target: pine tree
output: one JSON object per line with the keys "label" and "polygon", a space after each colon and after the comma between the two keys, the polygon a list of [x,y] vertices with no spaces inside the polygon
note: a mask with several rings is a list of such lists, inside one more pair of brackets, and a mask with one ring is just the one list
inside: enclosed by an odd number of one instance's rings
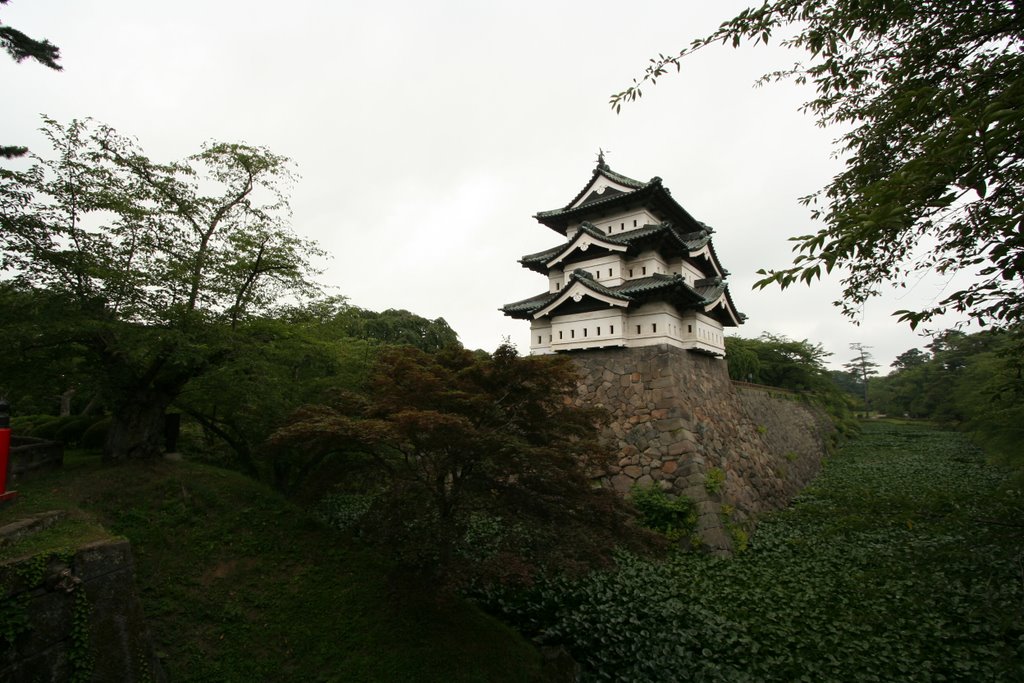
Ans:
{"label": "pine tree", "polygon": [[[26,59],[32,59],[54,70],[62,70],[62,66],[58,62],[60,56],[58,47],[52,44],[47,40],[36,40],[10,26],[6,26],[0,23],[0,46],[17,62],[21,62]],[[22,146],[8,146],[0,145],[0,158],[10,159],[22,156],[28,152],[27,148]],[[10,0],[0,0],[0,5],[7,5]]]}
{"label": "pine tree", "polygon": [[851,343],[849,346],[857,355],[843,366],[851,374],[857,376],[860,381],[863,391],[864,411],[866,417],[869,410],[869,403],[868,382],[870,377],[878,374],[877,370],[878,366],[870,352],[871,347],[861,343]]}

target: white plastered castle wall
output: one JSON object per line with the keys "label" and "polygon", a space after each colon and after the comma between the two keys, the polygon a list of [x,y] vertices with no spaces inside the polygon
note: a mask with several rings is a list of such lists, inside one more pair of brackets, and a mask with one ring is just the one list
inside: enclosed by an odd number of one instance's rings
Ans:
{"label": "white plastered castle wall", "polygon": [[634,311],[613,307],[607,309],[567,315],[546,316],[531,322],[531,354],[542,354],[591,348],[621,347],[636,347],[664,344],[684,349],[697,349],[724,356],[724,343],[723,326],[715,319],[702,313],[690,312],[680,315],[668,303],[656,302],[643,305]]}

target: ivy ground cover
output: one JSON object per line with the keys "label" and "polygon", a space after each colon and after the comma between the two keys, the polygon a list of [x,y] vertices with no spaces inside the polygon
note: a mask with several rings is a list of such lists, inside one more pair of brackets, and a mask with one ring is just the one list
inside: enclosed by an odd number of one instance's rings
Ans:
{"label": "ivy ground cover", "polygon": [[730,560],[682,553],[662,563],[623,556],[618,569],[575,580],[562,579],[543,582],[530,591],[488,595],[489,606],[538,640],[565,645],[583,666],[588,680],[644,681],[1024,681],[1024,503],[1019,476],[985,462],[984,455],[958,434],[907,425],[869,424],[861,437],[845,446],[790,509],[767,518],[759,525],[748,551]]}

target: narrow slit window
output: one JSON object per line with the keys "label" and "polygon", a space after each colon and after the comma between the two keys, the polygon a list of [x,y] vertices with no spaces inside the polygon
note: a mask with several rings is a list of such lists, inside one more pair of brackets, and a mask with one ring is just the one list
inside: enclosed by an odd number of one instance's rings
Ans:
{"label": "narrow slit window", "polygon": [[637,219],[634,219],[633,222],[633,227],[637,227]]}
{"label": "narrow slit window", "polygon": [[615,334],[614,325],[610,325],[609,328],[610,332],[609,333],[611,334]]}
{"label": "narrow slit window", "polygon": [[633,269],[629,269],[629,277],[633,277]]}
{"label": "narrow slit window", "polygon": [[560,340],[563,339],[563,331],[559,331],[558,334],[559,334],[559,338]]}
{"label": "narrow slit window", "polygon": [[638,325],[636,327],[636,333],[639,334],[641,333],[641,327],[642,326]]}
{"label": "narrow slit window", "polygon": [[573,329],[569,332],[571,332],[571,338],[575,339],[575,330]]}
{"label": "narrow slit window", "polygon": [[538,345],[542,343],[542,336],[538,336],[537,339],[537,343]]}
{"label": "narrow slit window", "polygon": [[643,268],[642,266],[642,275],[646,275],[647,270],[645,265]]}
{"label": "narrow slit window", "polygon": [[600,336],[601,334],[601,328],[599,325],[596,329],[596,336]]}
{"label": "narrow slit window", "polygon": [[656,333],[657,331],[657,325],[656,323],[652,323],[652,333]]}
{"label": "narrow slit window", "polygon": [[688,334],[692,334],[692,325],[688,325],[687,328],[687,330]]}
{"label": "narrow slit window", "polygon": [[583,335],[584,337],[588,337],[588,328],[583,328]]}
{"label": "narrow slit window", "polygon": [[608,277],[611,277],[612,275],[612,269],[608,269]]}

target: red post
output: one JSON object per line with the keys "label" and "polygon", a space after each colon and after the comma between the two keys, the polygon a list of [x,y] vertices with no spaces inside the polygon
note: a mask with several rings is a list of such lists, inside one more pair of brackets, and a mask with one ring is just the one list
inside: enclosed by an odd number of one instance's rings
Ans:
{"label": "red post", "polygon": [[14,499],[17,495],[17,491],[6,491],[7,480],[10,469],[10,450],[11,432],[10,427],[9,404],[5,401],[0,400],[0,503],[9,501]]}

